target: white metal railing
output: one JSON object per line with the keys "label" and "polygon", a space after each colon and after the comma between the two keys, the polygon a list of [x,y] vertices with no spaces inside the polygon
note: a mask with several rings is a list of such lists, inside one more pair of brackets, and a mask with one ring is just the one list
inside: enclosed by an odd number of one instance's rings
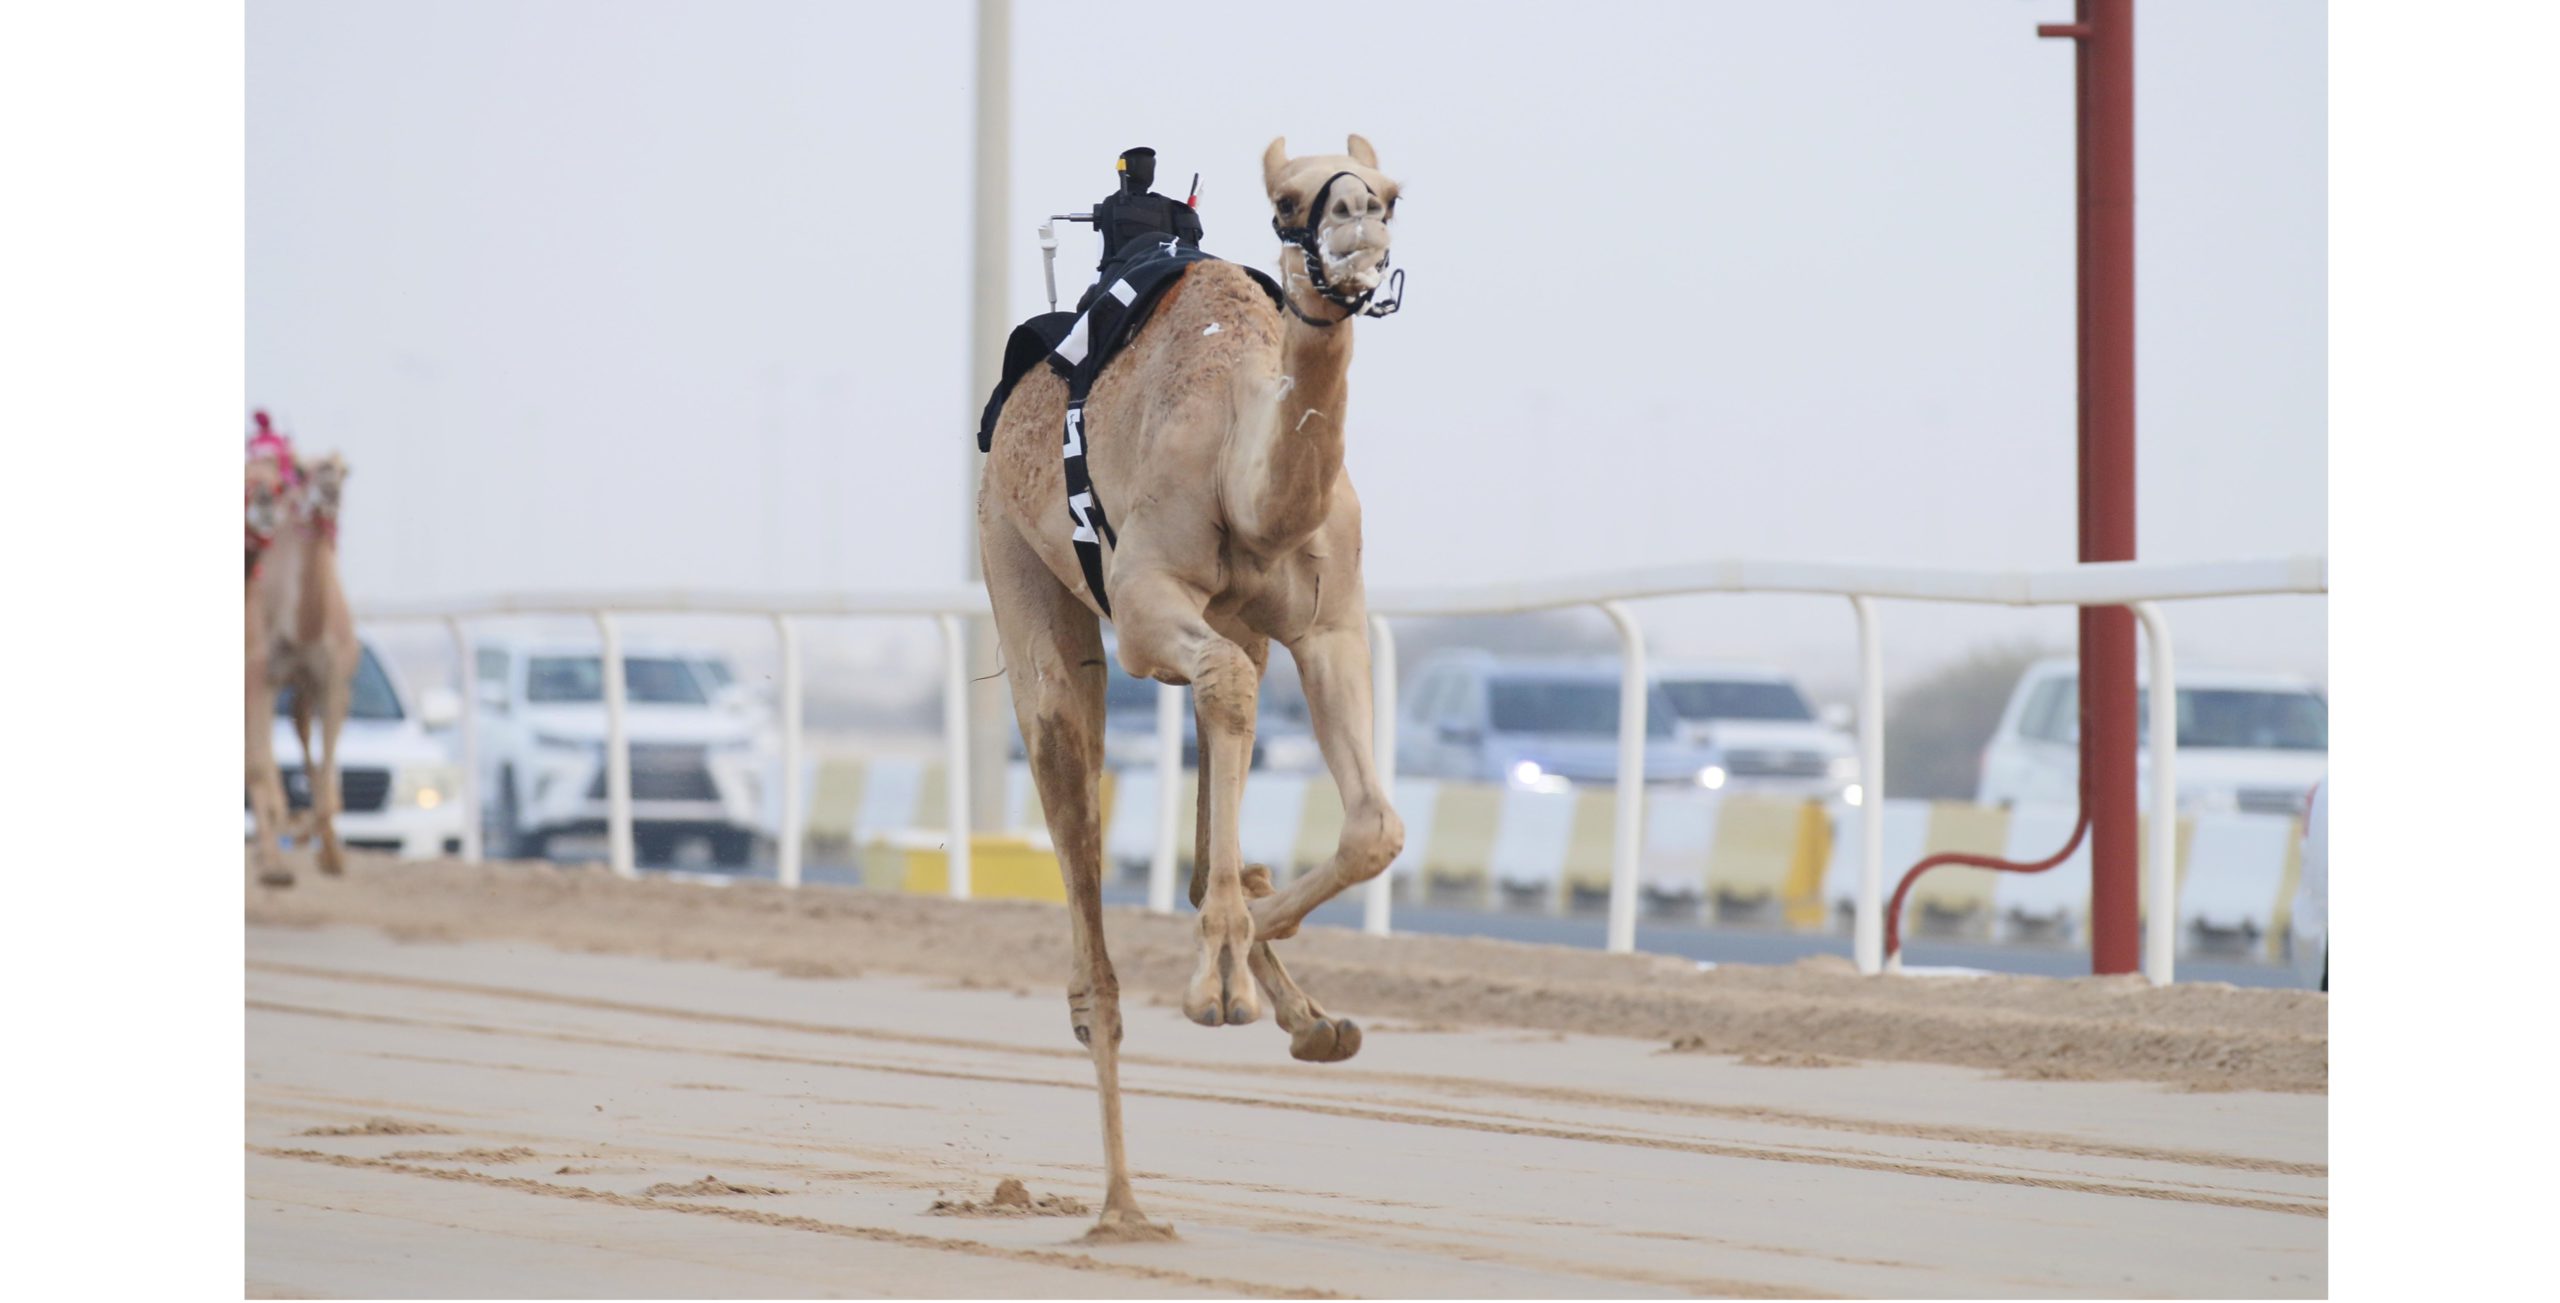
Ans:
{"label": "white metal railing", "polygon": [[803,790],[802,679],[798,620],[813,617],[934,618],[942,635],[949,814],[948,884],[954,898],[968,899],[971,882],[965,698],[967,675],[960,619],[988,611],[983,589],[970,586],[892,593],[765,594],[679,589],[616,593],[567,591],[502,595],[488,598],[372,603],[357,612],[363,622],[441,621],[449,631],[462,681],[461,758],[465,857],[476,860],[482,855],[476,659],[463,626],[466,619],[526,615],[576,615],[595,619],[600,637],[607,725],[606,785],[608,862],[617,875],[636,877],[628,746],[624,735],[627,703],[619,645],[618,617],[639,614],[762,616],[773,621],[781,651],[782,819],[777,838],[777,876],[785,887],[801,885],[807,804]]}
{"label": "white metal railing", "polygon": [[[1623,669],[1607,946],[1620,952],[1633,949],[1643,817],[1646,674],[1643,629],[1624,603],[1643,599],[1716,593],[1822,594],[1848,598],[1859,628],[1860,689],[1857,716],[1863,834],[1853,949],[1861,972],[1883,971],[1883,823],[1884,800],[1882,654],[1874,602],[1883,599],[2022,606],[2128,606],[2140,619],[2149,641],[2153,801],[2145,873],[2149,903],[2144,969],[2155,983],[2173,980],[2175,954],[2175,687],[2171,637],[2160,601],[2328,592],[2325,556],[2205,563],[2092,563],[2042,570],[1990,570],[1735,560],[1646,568],[1548,580],[1381,592],[1371,600],[1375,749],[1382,778],[1391,792],[1396,772],[1397,685],[1391,617],[1512,614],[1586,605],[1603,611],[1621,639]],[[950,895],[970,896],[968,763],[962,618],[986,612],[985,594],[975,586],[902,593],[763,595],[687,590],[623,593],[565,592],[366,606],[366,621],[441,620],[452,636],[464,681],[462,729],[466,855],[479,856],[476,663],[462,625],[469,618],[531,614],[585,615],[596,620],[603,647],[608,743],[608,848],[614,872],[633,876],[632,815],[617,616],[637,614],[754,615],[773,620],[782,650],[783,797],[777,871],[784,886],[800,885],[805,831],[798,620],[815,617],[932,617],[942,632]],[[1158,821],[1148,889],[1149,908],[1168,913],[1175,905],[1182,689],[1162,686],[1157,719]],[[1364,927],[1383,936],[1392,926],[1389,875],[1383,872],[1365,887]]]}

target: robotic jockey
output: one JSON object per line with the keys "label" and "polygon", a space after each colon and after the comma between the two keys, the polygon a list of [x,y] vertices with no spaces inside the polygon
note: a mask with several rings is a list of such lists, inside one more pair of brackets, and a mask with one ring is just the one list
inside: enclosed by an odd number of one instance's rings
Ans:
{"label": "robotic jockey", "polygon": [[1097,281],[1078,303],[1081,312],[1101,287],[1111,281],[1119,265],[1169,239],[1197,249],[1203,230],[1193,201],[1177,201],[1151,191],[1155,170],[1155,150],[1141,146],[1121,153],[1117,163],[1119,189],[1093,206],[1093,222],[1103,241],[1103,253],[1097,268]]}

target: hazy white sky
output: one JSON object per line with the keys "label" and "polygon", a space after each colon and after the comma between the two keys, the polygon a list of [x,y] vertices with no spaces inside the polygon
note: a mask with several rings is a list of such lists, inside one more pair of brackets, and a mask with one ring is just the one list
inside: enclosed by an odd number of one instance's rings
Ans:
{"label": "hazy white sky", "polygon": [[[1396,240],[1411,305],[1361,329],[1350,428],[1373,587],[1480,580],[1729,555],[1983,565],[2052,565],[2073,559],[2072,52],[2032,30],[2070,15],[2067,0],[1367,5],[1295,19],[1267,7],[1020,3],[1015,14],[1011,302],[1019,316],[1042,308],[1035,223],[1107,193],[1119,149],[1154,145],[1165,191],[1200,171],[1210,251],[1272,265],[1257,159],[1275,133],[1312,153],[1361,131],[1405,187]],[[310,445],[341,447],[356,469],[343,545],[359,600],[559,586],[905,587],[954,580],[966,512],[959,468],[981,396],[966,391],[972,6],[554,0],[363,4],[251,0],[248,50],[248,392]],[[2326,16],[2317,0],[2146,0],[2139,39],[2141,553],[2198,560],[2326,550]],[[1706,598],[1644,608],[1665,650],[1777,661],[1833,683],[1853,672],[1849,617],[1837,599]],[[2302,597],[2190,605],[2174,613],[2186,659],[2326,672],[2326,602]],[[1886,609],[1888,665],[1902,678],[1994,637],[2068,638],[2068,615],[1895,605]],[[1062,295],[1091,269],[1080,232],[1061,261]]]}

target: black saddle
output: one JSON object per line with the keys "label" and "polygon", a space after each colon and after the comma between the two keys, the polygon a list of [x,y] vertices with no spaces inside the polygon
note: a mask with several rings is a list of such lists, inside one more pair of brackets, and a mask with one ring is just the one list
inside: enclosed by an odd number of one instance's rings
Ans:
{"label": "black saddle", "polygon": [[[1046,312],[1022,322],[1008,336],[998,381],[982,413],[977,439],[982,453],[991,449],[992,434],[1005,404],[1018,380],[1044,359],[1067,381],[1078,398],[1145,324],[1166,292],[1196,263],[1220,260],[1169,237],[1163,244],[1130,257],[1090,293],[1084,312]],[[1266,272],[1246,270],[1280,307],[1282,288]]]}

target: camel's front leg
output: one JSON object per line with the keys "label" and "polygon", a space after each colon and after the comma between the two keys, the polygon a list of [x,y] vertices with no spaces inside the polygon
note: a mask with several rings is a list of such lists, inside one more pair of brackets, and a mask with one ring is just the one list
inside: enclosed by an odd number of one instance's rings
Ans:
{"label": "camel's front leg", "polygon": [[335,876],[344,873],[343,852],[334,823],[342,803],[340,776],[336,755],[337,746],[349,708],[351,676],[330,675],[321,686],[320,699],[313,704],[320,733],[320,750],[315,767],[306,750],[306,775],[311,793],[311,815],[318,837],[318,866],[323,874]]}
{"label": "camel's front leg", "polygon": [[[1336,1062],[1355,1055],[1362,1041],[1358,1027],[1347,1019],[1332,1019],[1290,976],[1268,941],[1255,941],[1248,952],[1248,966],[1264,998],[1271,1002],[1278,1025],[1292,1036],[1292,1057],[1315,1062]],[[1211,752],[1202,748],[1196,796],[1195,849],[1189,896],[1195,908],[1202,906],[1206,897],[1215,823],[1210,804],[1219,772]],[[1248,900],[1268,897],[1274,890],[1269,869],[1261,864],[1245,865],[1241,880]],[[1244,644],[1259,677],[1267,668],[1267,640]],[[1201,737],[1207,735],[1206,723],[1199,721],[1194,709]]]}
{"label": "camel's front leg", "polygon": [[1202,613],[1206,603],[1175,580],[1152,577],[1126,586],[1117,599],[1120,661],[1133,675],[1187,679],[1192,687],[1199,722],[1206,881],[1198,895],[1200,956],[1182,1001],[1185,1015],[1206,1026],[1249,1024],[1261,1014],[1248,963],[1255,928],[1242,878],[1240,815],[1243,780],[1250,763],[1258,684],[1256,665],[1244,649],[1210,627]]}
{"label": "camel's front leg", "polygon": [[[291,717],[301,756],[307,787],[315,771],[313,764],[314,752],[311,733],[312,703],[309,693],[295,693],[293,700]],[[297,816],[292,817],[288,835],[297,840],[310,836],[310,824],[313,806],[308,806]]]}
{"label": "camel's front leg", "polygon": [[262,886],[291,886],[295,877],[283,864],[277,835],[286,818],[286,800],[274,753],[273,734],[274,689],[267,679],[267,667],[263,658],[252,654],[247,660],[244,686],[246,737],[246,787],[254,826],[254,860]]}
{"label": "camel's front leg", "polygon": [[[1291,1056],[1308,1062],[1338,1062],[1355,1056],[1364,1040],[1359,1026],[1349,1018],[1332,1016],[1298,986],[1282,964],[1271,942],[1255,941],[1249,953],[1250,969],[1266,997],[1272,1001],[1276,1022],[1291,1035]],[[1270,894],[1267,872],[1257,881],[1248,874],[1248,889],[1261,896]]]}
{"label": "camel's front leg", "polygon": [[1329,899],[1383,871],[1402,849],[1404,830],[1376,772],[1373,755],[1370,669],[1363,604],[1353,599],[1350,611],[1333,616],[1336,621],[1290,645],[1305,690],[1316,739],[1341,796],[1345,819],[1337,850],[1324,866],[1252,905],[1258,939],[1266,942],[1292,936],[1307,913]]}

